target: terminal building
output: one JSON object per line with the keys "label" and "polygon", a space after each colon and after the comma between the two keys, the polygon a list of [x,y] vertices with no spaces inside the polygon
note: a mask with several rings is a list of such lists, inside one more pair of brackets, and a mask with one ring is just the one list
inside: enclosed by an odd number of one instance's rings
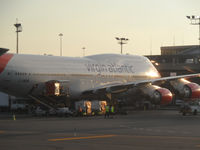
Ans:
{"label": "terminal building", "polygon": [[167,46],[161,47],[161,55],[151,55],[147,56],[159,71],[162,77],[170,76],[187,74],[198,73],[200,72],[200,46],[198,45],[189,45],[185,46]]}

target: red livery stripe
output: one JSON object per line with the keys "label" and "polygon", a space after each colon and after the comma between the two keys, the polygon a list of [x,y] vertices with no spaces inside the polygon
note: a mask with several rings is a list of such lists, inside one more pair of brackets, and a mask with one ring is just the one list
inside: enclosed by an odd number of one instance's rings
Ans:
{"label": "red livery stripe", "polygon": [[0,57],[0,73],[2,73],[10,59],[13,57],[13,54],[5,54],[1,56]]}

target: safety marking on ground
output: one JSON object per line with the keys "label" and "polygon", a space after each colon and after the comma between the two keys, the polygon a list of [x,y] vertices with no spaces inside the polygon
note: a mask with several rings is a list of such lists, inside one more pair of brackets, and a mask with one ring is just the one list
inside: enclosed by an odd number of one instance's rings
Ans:
{"label": "safety marking on ground", "polygon": [[113,137],[118,135],[96,135],[98,136],[94,136],[80,137],[76,137],[62,138],[52,139],[48,139],[48,141],[59,141],[72,140],[76,140],[89,139],[105,138],[108,138]]}
{"label": "safety marking on ground", "polygon": [[0,134],[5,133],[5,131],[0,130]]}
{"label": "safety marking on ground", "polygon": [[196,145],[196,147],[200,148],[200,145]]}

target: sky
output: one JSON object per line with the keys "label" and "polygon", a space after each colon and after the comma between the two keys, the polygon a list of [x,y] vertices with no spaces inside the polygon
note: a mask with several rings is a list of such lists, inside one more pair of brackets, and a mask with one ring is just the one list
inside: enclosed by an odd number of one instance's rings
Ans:
{"label": "sky", "polygon": [[16,53],[16,29],[14,26],[17,17],[18,23],[22,24],[23,31],[19,33],[19,53],[26,54],[50,54],[58,56],[60,53],[60,39],[59,34],[63,33],[62,42],[63,56],[83,57],[83,47],[85,47],[85,55],[89,55],[105,53],[120,53],[120,46],[115,38],[116,37],[122,37],[130,39],[123,47],[123,53],[142,55],[160,55],[160,46],[187,45],[194,45],[198,44],[198,38],[199,34],[198,30],[198,26],[190,25],[190,21],[185,17],[188,15],[200,15],[200,0],[0,0],[0,47],[9,48],[11,53]]}

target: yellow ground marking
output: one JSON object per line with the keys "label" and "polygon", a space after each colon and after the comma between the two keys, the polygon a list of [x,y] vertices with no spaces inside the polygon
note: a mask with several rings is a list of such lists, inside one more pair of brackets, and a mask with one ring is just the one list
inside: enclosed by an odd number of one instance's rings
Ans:
{"label": "yellow ground marking", "polygon": [[5,131],[0,130],[0,134],[5,133]]}
{"label": "yellow ground marking", "polygon": [[100,135],[98,136],[93,136],[81,137],[77,137],[63,138],[52,139],[48,139],[48,141],[60,141],[71,140],[75,140],[88,139],[92,139],[103,138],[107,138],[116,136],[118,135]]}

